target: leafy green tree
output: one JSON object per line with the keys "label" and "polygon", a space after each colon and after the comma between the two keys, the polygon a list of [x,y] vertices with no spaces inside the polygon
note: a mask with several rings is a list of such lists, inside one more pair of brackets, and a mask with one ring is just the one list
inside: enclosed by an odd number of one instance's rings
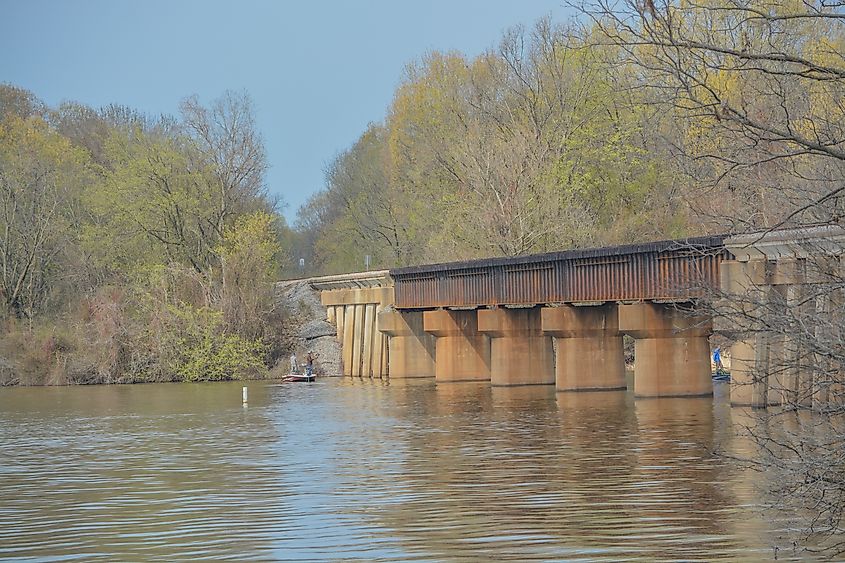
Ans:
{"label": "leafy green tree", "polygon": [[[107,155],[113,169],[107,173],[96,200],[90,202],[109,232],[115,234],[115,242],[122,243],[125,259],[131,260],[141,255],[142,263],[163,261],[189,264],[197,273],[206,274],[214,264],[216,258],[214,250],[221,239],[216,229],[216,209],[201,170],[196,167],[191,154],[192,147],[182,138],[157,132],[146,133],[136,129],[128,135],[118,132],[114,133],[107,144]],[[126,263],[119,263],[118,269],[124,270],[130,266]],[[150,250],[144,253],[144,246]]]}
{"label": "leafy green tree", "polygon": [[529,31],[518,28],[506,33],[497,49],[470,60],[457,53],[432,53],[408,67],[383,125],[371,125],[352,147],[334,161],[327,174],[327,189],[302,210],[320,262],[335,270],[360,268],[362,253],[374,255],[377,264],[389,266],[497,255],[515,255],[566,248],[682,235],[692,231],[688,204],[679,196],[679,172],[663,133],[673,130],[665,115],[637,90],[637,76],[632,67],[624,67],[624,51],[614,46],[597,46],[578,36],[573,29],[543,20]]}
{"label": "leafy green tree", "polygon": [[267,326],[268,315],[274,308],[273,282],[277,281],[282,250],[278,240],[277,229],[279,218],[265,212],[257,212],[252,214],[241,216],[227,233],[221,246],[217,251],[221,258],[221,275],[220,304],[226,328],[231,332],[255,339],[268,337],[272,328]]}
{"label": "leafy green tree", "polygon": [[93,176],[86,153],[75,147],[65,138],[51,130],[40,117],[34,116],[26,119],[11,117],[0,125],[0,289],[8,312],[18,318],[32,319],[69,281],[62,271],[68,251],[76,242],[81,219],[80,198]]}

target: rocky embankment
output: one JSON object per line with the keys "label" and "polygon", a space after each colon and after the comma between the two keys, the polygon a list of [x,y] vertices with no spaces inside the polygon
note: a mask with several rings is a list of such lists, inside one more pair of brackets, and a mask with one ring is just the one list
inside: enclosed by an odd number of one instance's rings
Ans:
{"label": "rocky embankment", "polygon": [[[319,294],[303,281],[289,281],[276,284],[276,295],[279,302],[286,310],[285,318],[289,321],[283,329],[289,357],[291,352],[295,353],[300,363],[304,363],[304,358],[309,350],[316,355],[315,371],[319,375],[339,375],[341,371],[341,346],[337,339],[336,328],[326,320],[326,311],[320,301]],[[285,372],[289,371],[289,365],[284,358],[276,370]]]}

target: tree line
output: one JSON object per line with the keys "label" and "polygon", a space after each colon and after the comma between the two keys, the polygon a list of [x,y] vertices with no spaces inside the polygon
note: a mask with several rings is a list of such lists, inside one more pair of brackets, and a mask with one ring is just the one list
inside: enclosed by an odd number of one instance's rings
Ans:
{"label": "tree line", "polygon": [[841,214],[842,52],[841,7],[826,8],[823,3],[727,2],[692,4],[629,2],[575,6],[581,16],[561,24],[545,18],[530,29],[516,28],[504,34],[498,46],[474,58],[453,52],[433,52],[408,65],[384,119],[371,124],[358,140],[327,165],[325,186],[299,210],[296,227],[315,272],[361,270],[367,253],[378,268],[466,258],[515,255],[561,249],[834,220]]}
{"label": "tree line", "polygon": [[150,117],[121,105],[95,109],[73,102],[49,108],[29,91],[6,84],[0,88],[0,298],[3,302],[0,376],[4,383],[52,383],[224,379],[261,374],[280,355],[282,344],[277,327],[281,313],[273,300],[272,285],[289,260],[291,233],[266,187],[266,153],[255,125],[249,96],[229,91],[206,107],[194,97],[183,100],[178,116]]}
{"label": "tree line", "polygon": [[355,144],[328,165],[325,187],[300,210],[296,227],[313,240],[313,261],[321,270],[338,271],[361,268],[364,253],[372,256],[374,265],[388,267],[467,258],[513,255],[681,235],[703,227],[689,219],[689,205],[678,195],[684,178],[673,162],[671,138],[677,135],[663,111],[637,89],[634,67],[623,65],[621,49],[593,44],[591,37],[580,37],[573,25],[542,20],[531,30],[515,29],[504,35],[498,48],[471,59],[459,53],[432,53],[409,65],[383,122],[371,124]]}

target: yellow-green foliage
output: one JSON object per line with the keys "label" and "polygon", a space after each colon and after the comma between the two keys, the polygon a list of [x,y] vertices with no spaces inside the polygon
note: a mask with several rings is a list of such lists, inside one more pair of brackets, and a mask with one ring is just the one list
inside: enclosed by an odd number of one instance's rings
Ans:
{"label": "yellow-green foliage", "polygon": [[234,227],[224,234],[224,238],[221,245],[217,247],[216,253],[229,263],[230,267],[240,270],[249,269],[247,273],[251,282],[271,280],[278,270],[278,260],[281,249],[278,239],[276,226],[279,220],[277,216],[263,211],[259,211],[237,218]]}
{"label": "yellow-green foliage", "polygon": [[216,250],[221,262],[221,273],[219,298],[217,304],[223,315],[226,329],[251,339],[263,338],[268,342],[274,339],[278,331],[269,326],[268,311],[273,310],[273,284],[277,279],[280,259],[283,251],[278,238],[278,217],[263,211],[258,211],[238,218],[234,226],[225,233],[223,242]]}
{"label": "yellow-green foliage", "polygon": [[206,308],[196,308],[184,304],[167,307],[172,321],[167,328],[168,346],[164,353],[167,369],[181,379],[188,381],[214,381],[254,377],[266,372],[263,360],[265,348],[261,341],[243,338],[236,334],[228,334],[223,331],[223,316],[222,312]]}
{"label": "yellow-green foliage", "polygon": [[2,266],[0,289],[6,310],[17,316],[30,318],[40,313],[66,284],[60,271],[66,247],[76,239],[81,218],[80,198],[92,180],[93,172],[88,155],[54,130],[38,115],[24,119],[11,115],[0,121],[0,262]]}
{"label": "yellow-green foliage", "polygon": [[281,352],[271,324],[281,322],[272,302],[272,287],[286,254],[280,244],[288,229],[265,192],[263,175],[266,168],[260,137],[253,129],[249,99],[229,92],[207,111],[194,99],[183,101],[181,117],[150,120],[130,110],[113,107],[98,111],[74,104],[50,111],[24,91],[0,84],[0,265],[0,294],[6,302],[0,313],[7,325],[0,342],[18,343],[0,346],[0,383],[106,383],[120,381],[214,380],[261,376]]}
{"label": "yellow-green foliage", "polygon": [[305,211],[313,216],[316,205],[321,219],[316,237],[317,257],[328,270],[360,269],[364,253],[373,256],[373,266],[382,267],[496,255],[513,255],[660,237],[668,232],[686,231],[684,206],[673,194],[678,171],[655,137],[665,119],[637,91],[635,70],[622,64],[620,52],[609,47],[588,46],[567,29],[543,20],[528,32],[508,32],[498,49],[470,59],[458,53],[432,53],[409,67],[383,123],[370,126],[350,149],[342,154],[328,170],[326,192],[315,197]]}

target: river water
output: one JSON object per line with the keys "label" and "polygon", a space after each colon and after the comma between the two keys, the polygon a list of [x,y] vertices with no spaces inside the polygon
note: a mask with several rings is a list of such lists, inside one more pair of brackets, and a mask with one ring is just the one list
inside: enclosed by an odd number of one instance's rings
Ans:
{"label": "river water", "polygon": [[249,406],[241,406],[241,383],[178,384],[0,389],[0,559],[28,561],[319,560],[395,561],[550,560],[769,560],[783,524],[781,512],[764,510],[765,476],[738,469],[712,452],[751,453],[753,445],[733,434],[738,412],[727,404],[727,387],[718,384],[715,398],[635,400],[626,392],[556,393],[553,387],[491,388],[485,384],[390,383],[331,378],[308,384],[249,383]]}

